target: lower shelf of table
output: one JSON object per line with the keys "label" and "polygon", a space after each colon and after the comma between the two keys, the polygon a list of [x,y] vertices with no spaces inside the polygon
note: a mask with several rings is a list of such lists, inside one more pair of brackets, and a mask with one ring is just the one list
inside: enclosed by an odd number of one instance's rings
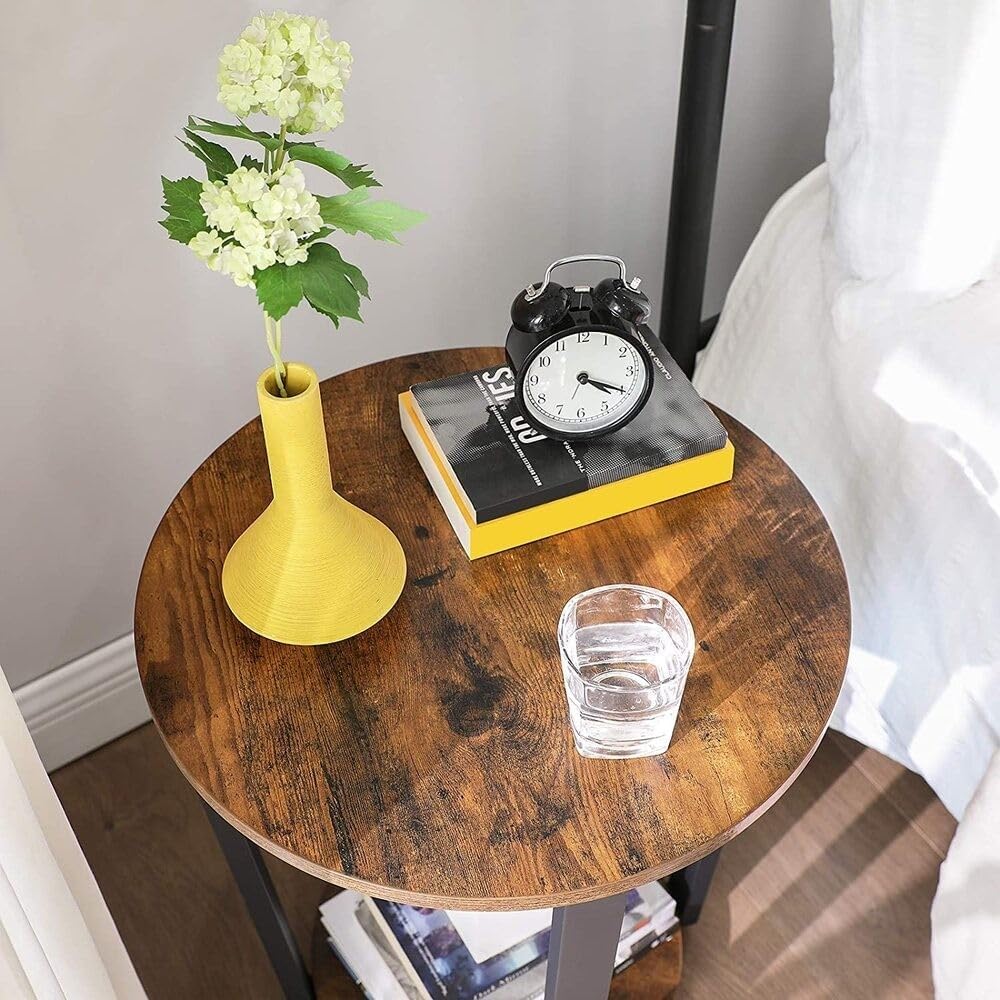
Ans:
{"label": "lower shelf of table", "polygon": [[[671,996],[681,980],[683,953],[681,928],[679,926],[672,937],[644,955],[633,965],[619,975],[613,977],[609,1000],[665,1000]],[[322,924],[317,920],[312,942],[311,966],[317,1000],[352,1000],[364,996],[330,948]]]}

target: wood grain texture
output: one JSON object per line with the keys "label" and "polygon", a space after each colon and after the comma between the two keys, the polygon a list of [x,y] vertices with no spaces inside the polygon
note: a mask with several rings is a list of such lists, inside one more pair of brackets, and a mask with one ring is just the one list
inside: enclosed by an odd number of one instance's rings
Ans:
{"label": "wood grain texture", "polygon": [[[683,958],[682,933],[679,927],[673,935],[654,949],[647,952],[632,966],[613,977],[608,1000],[666,1000],[673,995],[681,980]],[[350,1000],[364,996],[332,950],[321,922],[317,921],[313,937],[310,967],[318,1000]]]}
{"label": "wood grain texture", "polygon": [[[265,849],[320,878],[384,898],[430,906],[479,909],[566,905],[623,891],[683,867],[727,842],[776,800],[805,764],[822,736],[842,681],[849,640],[849,604],[842,564],[824,517],[789,468],[744,426],[720,413],[738,451],[733,482],[469,564],[398,429],[395,393],[412,383],[499,362],[497,349],[471,349],[412,356],[359,369],[323,383],[324,409],[337,491],[386,523],[403,542],[409,578],[397,607],[372,629],[344,643],[312,648],[279,646],[240,627],[223,603],[219,575],[228,546],[270,499],[259,421],[247,424],[206,460],[173,501],[155,534],[142,573],[136,603],[136,646],[144,689],[164,741],[188,780],[213,807]],[[663,757],[635,761],[587,761],[573,752],[555,644],[555,625],[564,601],[581,590],[617,580],[643,583],[669,591],[687,608],[699,641],[672,746]]]}

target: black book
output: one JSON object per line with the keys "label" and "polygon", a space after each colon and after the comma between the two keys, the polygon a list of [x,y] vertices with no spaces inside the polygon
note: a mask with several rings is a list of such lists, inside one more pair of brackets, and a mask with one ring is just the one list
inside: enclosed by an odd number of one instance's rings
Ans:
{"label": "black book", "polygon": [[[653,362],[654,378],[649,402],[627,426],[593,442],[560,442],[542,436],[524,421],[514,397],[514,374],[505,364],[412,386],[411,393],[419,418],[446,462],[474,523],[481,524],[547,503],[621,481],[721,449],[728,445],[725,429],[660,342],[645,326],[639,335]],[[702,482],[672,492],[665,483],[657,500],[721,481],[716,469]],[[610,509],[600,517],[622,512]],[[402,397],[404,425],[406,400]]]}

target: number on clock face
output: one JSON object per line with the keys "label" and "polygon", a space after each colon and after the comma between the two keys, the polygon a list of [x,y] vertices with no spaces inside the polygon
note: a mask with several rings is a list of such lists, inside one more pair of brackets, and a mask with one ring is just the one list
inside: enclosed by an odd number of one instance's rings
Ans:
{"label": "number on clock face", "polygon": [[523,389],[524,402],[533,417],[544,426],[575,433],[597,432],[619,422],[632,413],[644,398],[647,386],[648,372],[636,346],[615,334],[601,331],[583,331],[569,334],[546,347],[533,358],[525,374]]}

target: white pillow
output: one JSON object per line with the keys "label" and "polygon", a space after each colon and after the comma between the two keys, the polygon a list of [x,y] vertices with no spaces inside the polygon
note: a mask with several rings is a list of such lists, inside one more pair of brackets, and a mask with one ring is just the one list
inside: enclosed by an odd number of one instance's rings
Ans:
{"label": "white pillow", "polygon": [[832,194],[830,224],[840,281],[832,284],[835,312],[864,325],[868,307],[883,315],[896,293],[912,304],[954,296],[995,271],[1000,239],[1000,1],[985,0],[831,0],[835,75],[826,148]]}

